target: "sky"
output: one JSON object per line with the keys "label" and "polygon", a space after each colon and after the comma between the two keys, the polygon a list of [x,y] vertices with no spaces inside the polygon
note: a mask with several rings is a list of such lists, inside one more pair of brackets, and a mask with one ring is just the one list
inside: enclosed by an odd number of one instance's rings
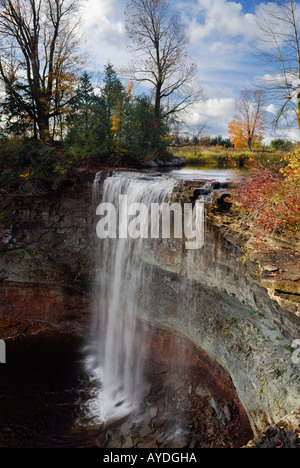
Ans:
{"label": "sky", "polygon": [[[253,81],[257,76],[261,76],[263,72],[258,61],[254,58],[253,49],[256,35],[255,18],[261,2],[257,0],[239,0],[234,1],[220,0],[170,0],[170,5],[180,16],[185,26],[189,39],[189,43],[186,48],[189,55],[198,67],[198,82],[204,88],[207,98],[205,102],[196,104],[188,113],[187,126],[195,132],[204,126],[204,134],[212,136],[220,135],[228,139],[228,124],[234,117],[235,111],[234,107],[241,90],[253,87]],[[109,61],[121,75],[121,70],[132,58],[133,51],[129,47],[130,43],[125,30],[125,18],[124,13],[127,0],[86,0],[82,18],[82,32],[85,48],[88,54],[87,70],[91,72],[103,72],[105,66]],[[276,136],[269,131],[266,136],[265,144]]]}

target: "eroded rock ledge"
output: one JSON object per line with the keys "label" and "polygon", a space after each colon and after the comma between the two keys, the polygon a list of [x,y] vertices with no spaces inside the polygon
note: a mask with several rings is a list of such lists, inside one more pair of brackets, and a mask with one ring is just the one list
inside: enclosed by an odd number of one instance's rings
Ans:
{"label": "eroded rock ledge", "polygon": [[[201,181],[184,182],[175,189],[173,197],[174,201],[193,202],[201,196],[206,202],[206,218],[208,231],[215,230],[221,244],[226,246],[235,251],[237,261],[247,266],[246,271],[254,277],[252,282],[267,290],[269,297],[280,306],[278,321],[275,313],[274,308],[269,318],[275,320],[285,335],[292,339],[297,339],[300,327],[300,238],[296,235],[271,233],[265,236],[261,234],[257,239],[256,229],[241,217],[235,208],[239,204],[235,197],[236,183],[225,183]],[[248,297],[247,302],[255,307],[255,300]],[[240,270],[240,266],[236,265],[236,270]]]}

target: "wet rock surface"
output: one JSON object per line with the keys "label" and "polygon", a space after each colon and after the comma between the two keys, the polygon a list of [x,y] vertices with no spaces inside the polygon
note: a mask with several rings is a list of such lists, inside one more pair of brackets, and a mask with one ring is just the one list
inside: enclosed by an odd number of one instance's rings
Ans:
{"label": "wet rock surface", "polygon": [[249,442],[245,448],[300,448],[300,409],[297,409],[287,416],[281,420],[275,425],[270,427],[264,431],[257,437],[253,440]]}
{"label": "wet rock surface", "polygon": [[151,387],[138,414],[125,418],[120,421],[109,422],[100,429],[96,444],[100,448],[179,448],[237,448],[248,442],[252,436],[252,430],[241,421],[239,412],[233,401],[216,401],[201,385],[194,385],[198,381],[197,369],[177,368],[170,372],[164,365],[152,365]]}

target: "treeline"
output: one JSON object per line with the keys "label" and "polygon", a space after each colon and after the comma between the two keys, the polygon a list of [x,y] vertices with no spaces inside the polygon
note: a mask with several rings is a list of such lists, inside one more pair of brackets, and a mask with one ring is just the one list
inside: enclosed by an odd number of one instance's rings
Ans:
{"label": "treeline", "polygon": [[159,155],[160,160],[168,159],[171,155],[169,151],[170,141],[170,129],[168,119],[161,119],[157,123],[153,118],[153,105],[149,96],[142,94],[134,95],[132,82],[125,86],[110,63],[105,67],[103,80],[100,85],[93,85],[91,76],[87,73],[83,73],[72,97],[64,111],[64,118],[52,125],[48,142],[35,137],[34,122],[13,111],[18,108],[11,93],[7,93],[2,105],[2,113],[5,119],[0,135],[0,163],[2,168],[1,183],[8,186],[37,181],[41,184],[56,189],[68,179],[72,184],[75,180],[78,167],[85,165],[133,166],[140,165],[147,159]]}
{"label": "treeline", "polygon": [[[16,185],[21,181],[23,186],[30,189],[37,183],[57,189],[65,181],[72,182],[79,165],[107,165],[124,166],[140,164],[148,158],[164,160],[169,157],[170,127],[194,103],[205,99],[203,89],[197,85],[197,68],[184,49],[188,39],[184,25],[172,10],[167,0],[127,0],[125,15],[125,28],[133,48],[138,53],[135,61],[128,65],[126,72],[127,86],[122,82],[110,63],[105,67],[102,83],[96,86],[86,72],[86,58],[82,53],[80,26],[82,19],[83,5],[77,0],[6,0],[1,2],[0,19],[1,48],[0,55],[0,101],[1,122],[0,143],[1,185]],[[132,82],[149,89],[149,96],[134,93]]]}
{"label": "treeline", "polygon": [[196,136],[189,137],[185,136],[174,135],[173,138],[174,146],[186,146],[191,145],[189,146],[212,147],[219,146],[225,148],[234,148],[233,144],[230,140],[219,135],[215,137],[207,136],[200,137]]}
{"label": "treeline", "polygon": [[134,95],[132,82],[125,88],[112,66],[108,64],[105,69],[103,85],[97,95],[86,72],[81,79],[75,96],[72,100],[68,120],[68,130],[65,140],[67,154],[76,160],[92,158],[101,155],[102,159],[113,165],[142,163],[148,157],[152,157],[158,154],[162,160],[170,156],[168,151],[169,139],[169,128],[167,120],[161,119],[157,123],[153,117],[153,106],[148,95]]}

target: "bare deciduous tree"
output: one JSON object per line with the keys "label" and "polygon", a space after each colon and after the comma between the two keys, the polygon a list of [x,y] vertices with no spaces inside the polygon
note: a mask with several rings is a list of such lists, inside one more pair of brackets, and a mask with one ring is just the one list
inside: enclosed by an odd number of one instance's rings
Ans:
{"label": "bare deciduous tree", "polygon": [[[185,52],[185,46],[188,41],[185,30],[178,16],[171,13],[168,0],[130,0],[127,4],[126,13],[126,29],[135,49],[140,55],[138,59],[130,64],[127,71],[129,76],[138,82],[148,83],[153,88],[155,95],[155,119],[159,122],[161,118],[174,116],[185,110],[192,104],[205,99],[203,89],[196,84],[197,68]],[[164,109],[162,113],[162,102]]]}
{"label": "bare deciduous tree", "polygon": [[276,114],[273,124],[275,129],[285,123],[289,129],[296,120],[299,131],[300,129],[300,58],[299,29],[300,14],[298,3],[293,0],[274,0],[264,4],[259,7],[257,24],[258,28],[258,41],[257,56],[262,60],[265,72],[264,77],[259,80],[259,86],[264,88],[268,97],[269,101],[276,105],[279,109]]}
{"label": "bare deciduous tree", "polygon": [[264,109],[264,105],[265,101],[264,92],[260,90],[253,90],[245,89],[241,91],[240,96],[237,100],[235,105],[236,113],[236,120],[240,122],[243,130],[243,132],[249,151],[252,151],[252,146],[255,141],[261,141],[263,137],[263,133],[266,125],[266,115]]}
{"label": "bare deciduous tree", "polygon": [[[18,105],[21,113],[26,113],[29,119],[34,123],[35,133],[44,143],[52,139],[50,125],[52,121],[52,133],[55,122],[63,113],[70,96],[70,92],[75,79],[75,69],[79,63],[78,50],[78,37],[76,33],[77,24],[75,20],[78,9],[78,0],[0,0],[0,32],[1,36],[0,57],[0,78],[4,83],[7,91],[11,94]],[[14,65],[12,70],[11,58],[13,50]],[[17,79],[20,84],[18,87],[13,86]]]}

